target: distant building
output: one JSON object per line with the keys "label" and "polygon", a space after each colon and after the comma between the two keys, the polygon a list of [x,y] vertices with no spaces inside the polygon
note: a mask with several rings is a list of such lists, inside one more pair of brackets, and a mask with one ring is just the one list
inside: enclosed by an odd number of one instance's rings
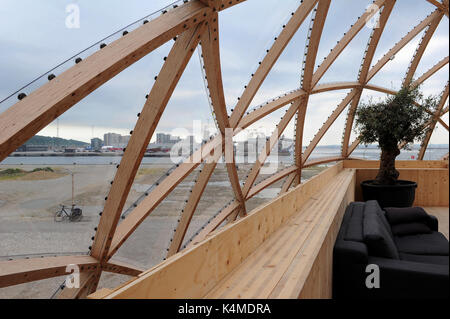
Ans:
{"label": "distant building", "polygon": [[45,152],[49,151],[49,146],[47,145],[22,145],[15,151],[20,152]]}
{"label": "distant building", "polygon": [[159,144],[174,144],[178,143],[181,139],[178,137],[172,136],[171,134],[157,133],[157,139],[156,143]]}
{"label": "distant building", "polygon": [[118,147],[121,148],[126,148],[131,137],[132,136],[120,136],[119,143]]}
{"label": "distant building", "polygon": [[119,134],[113,133],[106,133],[108,134],[104,134],[104,141],[103,145],[115,147],[113,148],[124,148],[127,146],[131,136],[127,135],[128,136],[123,136]]}
{"label": "distant building", "polygon": [[119,146],[121,142],[121,136],[120,134],[112,133],[107,133],[105,134],[104,135],[104,145],[119,147]]}
{"label": "distant building", "polygon": [[91,150],[96,151],[102,150],[101,149],[103,145],[103,141],[101,139],[97,138],[93,138],[92,140],[91,138]]}

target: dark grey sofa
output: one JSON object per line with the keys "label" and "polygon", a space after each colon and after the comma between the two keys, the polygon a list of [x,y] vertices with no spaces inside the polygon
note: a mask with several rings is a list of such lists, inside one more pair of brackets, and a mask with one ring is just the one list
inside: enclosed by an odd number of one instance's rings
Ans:
{"label": "dark grey sofa", "polygon": [[[364,203],[359,202],[351,203],[346,210],[334,249],[333,268],[333,292],[334,298],[449,298],[449,243],[443,234],[438,232],[438,221],[434,216],[428,215],[422,208],[385,208],[384,212],[375,200]],[[366,272],[367,265],[376,265],[379,270],[379,288],[368,288],[365,281],[372,271]]]}

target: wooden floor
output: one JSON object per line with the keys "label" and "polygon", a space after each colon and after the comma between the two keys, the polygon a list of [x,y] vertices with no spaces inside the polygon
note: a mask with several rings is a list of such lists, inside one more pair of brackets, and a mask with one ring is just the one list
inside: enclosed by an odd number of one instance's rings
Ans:
{"label": "wooden floor", "polygon": [[439,221],[439,231],[443,233],[447,238],[448,240],[449,236],[449,207],[424,207],[425,211],[428,213],[437,217]]}

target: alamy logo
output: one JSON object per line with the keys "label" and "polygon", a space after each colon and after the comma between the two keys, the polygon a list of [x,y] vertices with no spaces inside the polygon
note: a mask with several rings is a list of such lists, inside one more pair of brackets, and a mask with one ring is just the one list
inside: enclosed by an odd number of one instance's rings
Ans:
{"label": "alamy logo", "polygon": [[66,273],[67,273],[71,274],[66,277],[65,284],[66,288],[72,289],[73,288],[80,288],[80,271],[79,266],[74,264],[71,264],[66,267]]}
{"label": "alamy logo", "polygon": [[79,29],[80,27],[80,9],[78,5],[76,4],[70,4],[66,6],[66,13],[68,14],[65,20],[65,24],[67,28],[72,29]]}
{"label": "alamy logo", "polygon": [[366,277],[365,285],[366,284],[367,289],[379,289],[380,287],[380,270],[378,265],[373,264],[369,264],[366,268],[365,272],[370,274]]}
{"label": "alamy logo", "polygon": [[366,27],[370,28],[371,29],[375,29],[380,27],[380,7],[374,4],[372,4],[367,7],[366,12],[369,14],[367,18],[366,19]]}

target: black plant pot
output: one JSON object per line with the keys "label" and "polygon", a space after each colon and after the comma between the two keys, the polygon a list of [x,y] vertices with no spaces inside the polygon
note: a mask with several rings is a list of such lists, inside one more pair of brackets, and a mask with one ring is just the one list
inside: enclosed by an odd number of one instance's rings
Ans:
{"label": "black plant pot", "polygon": [[373,180],[369,180],[361,182],[362,189],[364,201],[373,200],[377,200],[382,208],[387,207],[410,207],[413,205],[415,197],[415,191],[417,187],[417,183],[412,181],[398,180],[396,185],[379,185],[373,184]]}

